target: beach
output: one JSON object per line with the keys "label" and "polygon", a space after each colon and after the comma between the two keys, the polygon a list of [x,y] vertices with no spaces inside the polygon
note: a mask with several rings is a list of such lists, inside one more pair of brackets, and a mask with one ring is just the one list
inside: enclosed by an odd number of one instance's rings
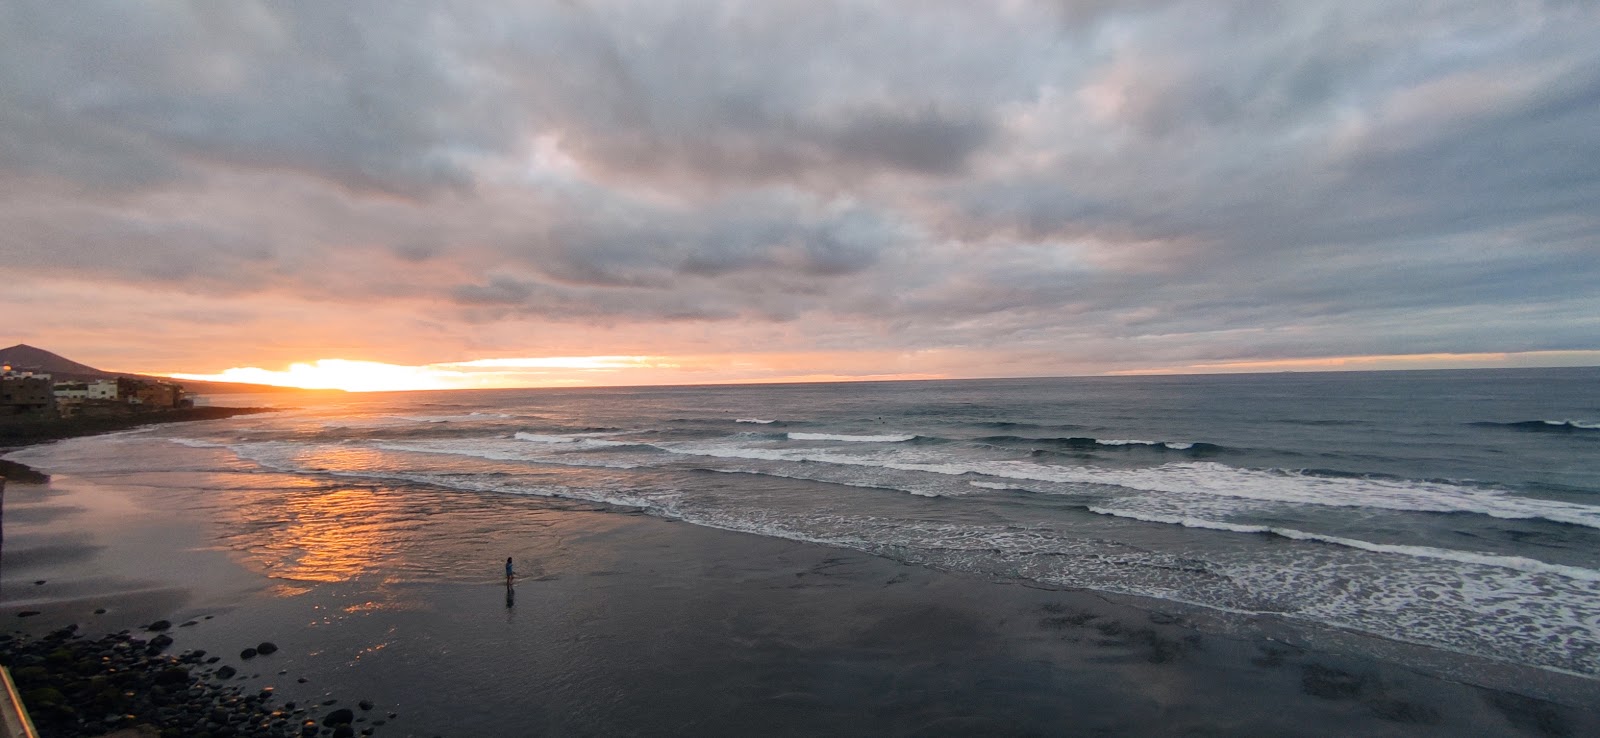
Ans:
{"label": "beach", "polygon": [[[10,483],[6,489],[1,616],[11,630],[39,635],[72,623],[91,635],[171,620],[172,652],[202,648],[240,671],[234,680],[248,690],[271,687],[274,700],[329,710],[370,700],[376,735],[1460,735],[1579,735],[1600,733],[1600,691],[1593,680],[1318,629],[1271,617],[1230,618],[1205,608],[941,570],[834,547],[685,524],[622,506],[356,479],[318,479],[257,469],[203,448],[191,467],[129,471],[113,452],[138,434],[63,441],[55,448],[12,456],[51,458],[60,468],[47,484]],[[499,572],[505,556],[514,556],[520,578],[509,590]],[[244,661],[235,654],[265,640],[281,650]]]}

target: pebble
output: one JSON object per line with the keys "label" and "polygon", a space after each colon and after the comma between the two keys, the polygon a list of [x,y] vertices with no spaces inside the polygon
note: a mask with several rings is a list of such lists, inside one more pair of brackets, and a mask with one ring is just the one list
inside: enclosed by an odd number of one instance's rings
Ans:
{"label": "pebble", "polygon": [[38,638],[0,635],[0,661],[7,664],[41,735],[64,738],[102,736],[110,732],[134,729],[164,736],[212,736],[216,738],[285,738],[292,736],[348,735],[352,712],[348,708],[329,715],[340,720],[325,722],[288,702],[281,709],[273,705],[273,689],[227,683],[237,670],[225,664],[213,673],[197,667],[205,652],[192,651],[176,656],[150,649],[148,644],[126,632],[87,640],[69,626]]}

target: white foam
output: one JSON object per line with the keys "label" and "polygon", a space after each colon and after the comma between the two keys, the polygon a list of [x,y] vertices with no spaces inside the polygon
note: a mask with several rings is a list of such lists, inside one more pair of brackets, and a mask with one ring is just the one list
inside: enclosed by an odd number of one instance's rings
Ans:
{"label": "white foam", "polygon": [[762,424],[771,424],[777,421],[769,419],[747,418],[738,418],[735,422],[739,423]]}
{"label": "white foam", "polygon": [[1016,490],[1022,488],[1015,484],[997,483],[978,481],[974,480],[967,483],[972,486],[985,489],[998,490]]}
{"label": "white foam", "polygon": [[1173,450],[1187,450],[1192,448],[1195,444],[1187,442],[1172,442],[1152,441],[1136,439],[1093,439],[1097,445],[1112,446],[1138,445],[1143,446],[1161,447]]}
{"label": "white foam", "polygon": [[228,448],[227,444],[219,443],[197,439],[183,438],[169,438],[168,440],[173,443],[192,448]]}
{"label": "white foam", "polygon": [[581,439],[575,436],[545,435],[518,431],[512,436],[519,440],[532,442],[545,443],[575,443]]}
{"label": "white foam", "polygon": [[1433,547],[1377,543],[1272,526],[1236,524],[1190,517],[1155,514],[1094,506],[1089,506],[1090,511],[1099,514],[1188,527],[1253,534],[1272,534],[1291,539],[1334,544],[1367,551],[1498,567],[1536,574],[1549,574],[1583,581],[1600,582],[1600,571],[1579,567],[1547,563],[1526,557],[1498,555]]}
{"label": "white foam", "polygon": [[854,442],[865,443],[894,443],[908,441],[914,439],[916,435],[908,434],[855,435],[793,432],[787,434],[789,440]]}
{"label": "white foam", "polygon": [[1137,491],[1335,507],[1372,508],[1406,511],[1480,514],[1503,519],[1540,519],[1600,529],[1600,507],[1575,503],[1512,495],[1499,489],[1444,482],[1379,478],[1326,477],[1292,470],[1239,468],[1206,461],[1175,462],[1152,467],[1124,468],[1045,464],[1019,460],[958,459],[946,456],[931,458],[902,451],[896,454],[854,455],[827,449],[773,449],[736,446],[661,444],[662,448],[677,453],[722,457],[843,464],[952,475],[976,474],[1004,479],[1071,484],[1107,485]]}
{"label": "white foam", "polygon": [[1562,420],[1543,420],[1542,422],[1548,425],[1557,426],[1569,426],[1575,428],[1592,430],[1596,429],[1600,429],[1600,423],[1592,422],[1587,422],[1570,419]]}
{"label": "white foam", "polygon": [[616,447],[634,445],[649,445],[647,444],[637,444],[626,442],[601,440],[598,436],[609,436],[620,435],[616,433],[605,433],[566,435],[551,435],[517,432],[512,436],[517,440],[537,443],[554,444],[570,444],[583,448]]}

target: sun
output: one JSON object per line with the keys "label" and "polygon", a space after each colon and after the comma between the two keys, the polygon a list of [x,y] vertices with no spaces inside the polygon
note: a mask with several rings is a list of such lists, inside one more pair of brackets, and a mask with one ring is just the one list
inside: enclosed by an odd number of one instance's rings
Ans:
{"label": "sun", "polygon": [[579,385],[594,383],[597,374],[607,374],[629,369],[650,369],[671,368],[675,365],[655,357],[631,356],[591,356],[484,359],[464,362],[412,366],[360,360],[326,359],[289,364],[285,370],[273,370],[256,367],[234,367],[215,374],[171,374],[166,376],[182,380],[240,383],[311,389],[329,389],[353,392],[500,388]]}

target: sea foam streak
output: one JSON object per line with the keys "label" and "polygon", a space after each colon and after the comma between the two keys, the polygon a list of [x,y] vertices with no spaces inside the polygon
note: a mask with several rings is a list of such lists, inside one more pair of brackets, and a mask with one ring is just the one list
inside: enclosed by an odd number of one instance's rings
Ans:
{"label": "sea foam streak", "polygon": [[787,434],[789,440],[855,442],[866,443],[895,443],[913,440],[916,436],[912,434],[856,435],[816,433],[791,432]]}
{"label": "sea foam streak", "polygon": [[1254,534],[1270,534],[1290,539],[1334,544],[1379,553],[1389,553],[1413,557],[1436,559],[1499,567],[1537,574],[1549,574],[1590,582],[1600,582],[1600,571],[1579,567],[1555,564],[1518,556],[1506,556],[1432,547],[1377,543],[1274,526],[1237,524],[1190,517],[1155,514],[1094,506],[1088,506],[1089,511],[1099,514],[1188,527]]}
{"label": "sea foam streak", "polygon": [[601,435],[617,435],[613,433],[566,435],[553,435],[537,434],[519,431],[513,434],[513,439],[534,443],[571,445],[586,449],[619,447],[649,444],[639,444],[620,441],[613,441],[603,440],[594,436]]}
{"label": "sea foam streak", "polygon": [[761,424],[771,424],[777,421],[769,419],[747,418],[740,418],[734,421],[738,423]]}
{"label": "sea foam streak", "polygon": [[1354,477],[1327,477],[1292,470],[1238,468],[1207,461],[1178,462],[1143,468],[1120,468],[1042,464],[1030,461],[911,457],[897,455],[862,457],[816,449],[780,449],[662,444],[662,448],[677,453],[723,457],[844,464],[951,475],[979,475],[1015,480],[1117,486],[1127,490],[1336,507],[1369,508],[1422,512],[1473,513],[1505,519],[1539,519],[1600,529],[1600,507],[1512,495],[1497,489],[1431,481]]}

